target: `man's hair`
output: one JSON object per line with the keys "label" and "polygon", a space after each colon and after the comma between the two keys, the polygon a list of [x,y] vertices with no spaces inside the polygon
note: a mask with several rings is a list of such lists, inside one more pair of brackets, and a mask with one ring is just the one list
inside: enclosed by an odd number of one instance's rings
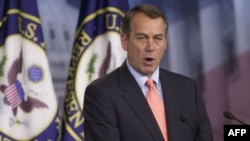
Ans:
{"label": "man's hair", "polygon": [[167,36],[168,28],[168,22],[166,17],[162,11],[156,7],[152,5],[146,4],[141,4],[143,5],[138,5],[131,9],[127,11],[122,21],[122,25],[121,30],[122,28],[121,32],[127,36],[128,37],[129,37],[131,30],[131,22],[136,14],[140,12],[143,13],[149,17],[153,19],[160,18],[158,17],[162,18],[165,24],[165,32]]}

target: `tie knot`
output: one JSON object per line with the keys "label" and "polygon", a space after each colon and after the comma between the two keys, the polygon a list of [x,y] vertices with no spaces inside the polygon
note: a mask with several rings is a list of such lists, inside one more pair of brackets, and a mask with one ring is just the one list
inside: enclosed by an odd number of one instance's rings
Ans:
{"label": "tie knot", "polygon": [[149,88],[154,87],[154,83],[153,79],[149,78],[148,78],[146,82],[146,86]]}

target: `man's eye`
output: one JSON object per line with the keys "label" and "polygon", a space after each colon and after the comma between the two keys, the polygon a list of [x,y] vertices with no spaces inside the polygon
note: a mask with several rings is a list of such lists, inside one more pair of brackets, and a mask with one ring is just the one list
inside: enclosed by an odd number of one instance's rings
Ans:
{"label": "man's eye", "polygon": [[162,37],[158,37],[156,38],[154,39],[158,41],[162,40]]}
{"label": "man's eye", "polygon": [[144,37],[137,37],[138,40],[143,40],[147,38]]}

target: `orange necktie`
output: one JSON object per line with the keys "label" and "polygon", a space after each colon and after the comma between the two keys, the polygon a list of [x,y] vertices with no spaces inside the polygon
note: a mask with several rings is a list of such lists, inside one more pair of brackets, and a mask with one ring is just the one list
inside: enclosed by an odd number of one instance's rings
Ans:
{"label": "orange necktie", "polygon": [[168,140],[167,135],[166,119],[165,116],[165,110],[164,106],[163,101],[155,88],[153,80],[150,78],[148,78],[147,82],[146,80],[146,85],[148,88],[147,96],[146,97],[149,105],[153,113],[156,120],[161,131],[165,141],[167,141]]}

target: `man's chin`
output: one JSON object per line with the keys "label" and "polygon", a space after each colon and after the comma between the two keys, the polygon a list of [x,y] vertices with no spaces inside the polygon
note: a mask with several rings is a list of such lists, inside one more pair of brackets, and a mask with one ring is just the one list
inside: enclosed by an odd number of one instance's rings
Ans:
{"label": "man's chin", "polygon": [[149,76],[151,76],[155,70],[153,67],[148,67],[144,69],[143,74]]}

